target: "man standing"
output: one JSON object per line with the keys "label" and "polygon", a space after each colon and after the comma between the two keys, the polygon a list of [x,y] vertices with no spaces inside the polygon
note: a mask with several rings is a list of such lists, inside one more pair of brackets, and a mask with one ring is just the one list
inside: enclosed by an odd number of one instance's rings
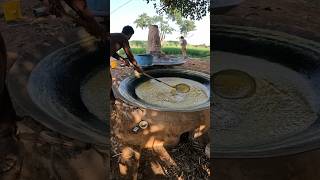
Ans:
{"label": "man standing", "polygon": [[[117,50],[118,51],[121,49],[123,49],[127,56],[129,61],[134,65],[134,69],[140,73],[142,73],[142,70],[138,65],[131,50],[129,43],[130,38],[131,38],[134,33],[134,29],[130,26],[124,26],[122,32],[120,33],[111,33],[110,36],[110,56],[111,56],[119,60],[120,60],[121,56],[117,54]],[[110,97],[112,100],[116,100],[111,89],[110,93]]]}
{"label": "man standing", "polygon": [[182,50],[181,48],[183,58],[186,58],[187,56],[187,51],[186,53],[187,49],[186,51],[187,42],[182,35],[180,38],[180,43]]}

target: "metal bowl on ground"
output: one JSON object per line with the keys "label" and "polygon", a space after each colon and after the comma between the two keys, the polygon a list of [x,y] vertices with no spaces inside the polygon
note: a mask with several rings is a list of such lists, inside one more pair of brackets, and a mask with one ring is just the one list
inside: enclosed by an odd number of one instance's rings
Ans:
{"label": "metal bowl on ground", "polygon": [[120,98],[125,102],[135,107],[141,108],[143,112],[137,121],[143,120],[148,122],[148,128],[136,134],[127,130],[132,128],[132,124],[118,122],[119,130],[121,132],[119,136],[123,141],[129,144],[138,145],[145,147],[154,147],[157,143],[163,145],[176,145],[179,141],[181,135],[185,133],[189,133],[190,137],[198,137],[204,134],[209,128],[210,116],[209,118],[210,92],[210,80],[209,75],[194,71],[178,69],[159,69],[155,70],[145,71],[155,78],[171,77],[176,78],[182,78],[200,83],[203,85],[203,92],[207,94],[208,99],[200,104],[186,108],[172,107],[170,108],[152,104],[140,99],[136,92],[137,87],[145,82],[151,80],[145,76],[138,78],[134,76],[131,76],[125,79],[120,83],[119,90]]}
{"label": "metal bowl on ground", "polygon": [[149,67],[153,65],[153,56],[150,54],[138,54],[140,55],[136,55],[134,56],[139,66],[144,67]]}
{"label": "metal bowl on ground", "polygon": [[155,66],[168,66],[166,67],[171,66],[177,66],[182,65],[187,61],[181,57],[174,57],[170,56],[168,57],[154,57],[153,64]]}
{"label": "metal bowl on ground", "polygon": [[[215,51],[213,51],[213,76],[217,73],[231,69],[241,71],[246,73],[255,80],[257,88],[253,95],[249,97],[241,99],[224,99],[212,93],[211,123],[211,138],[215,140],[212,146],[211,150],[216,158],[250,158],[280,156],[293,154],[320,148],[320,121],[318,116],[319,110],[320,86],[319,88],[320,72],[320,44],[316,42],[280,32],[249,27],[225,25],[215,25],[211,30],[215,37]],[[242,117],[251,117],[247,114],[254,113],[253,108],[257,108],[256,114],[257,118],[252,118],[256,123],[244,124],[249,121]],[[232,110],[233,105],[244,101],[251,108],[246,110],[244,106],[238,106]],[[262,92],[270,89],[271,94],[263,94]],[[293,92],[297,92],[297,96],[291,96]],[[255,129],[261,129],[260,131],[254,132]],[[250,129],[254,131],[248,132],[245,131]],[[242,144],[239,143],[240,141],[247,142]],[[266,123],[262,121],[269,119]]]}

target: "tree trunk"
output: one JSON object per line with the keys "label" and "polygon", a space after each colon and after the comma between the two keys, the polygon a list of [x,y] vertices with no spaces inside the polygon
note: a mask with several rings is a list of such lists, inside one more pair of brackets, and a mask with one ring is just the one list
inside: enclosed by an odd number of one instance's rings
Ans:
{"label": "tree trunk", "polygon": [[150,26],[149,26],[148,43],[147,53],[153,54],[157,55],[155,54],[160,54],[161,52],[161,42],[159,32],[158,26],[156,25],[152,25]]}

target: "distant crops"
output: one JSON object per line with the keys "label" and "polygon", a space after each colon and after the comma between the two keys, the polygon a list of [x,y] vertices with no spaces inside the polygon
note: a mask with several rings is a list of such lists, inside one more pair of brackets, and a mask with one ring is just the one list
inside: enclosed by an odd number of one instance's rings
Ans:
{"label": "distant crops", "polygon": [[[208,59],[208,58],[210,55],[210,47],[209,47],[205,45],[188,45],[187,48],[187,54],[189,57],[198,58],[203,58]],[[181,47],[178,41],[166,41],[162,46],[161,51],[166,54],[169,55],[181,55]],[[134,54],[142,54],[146,53],[147,42],[145,41],[130,41],[130,45],[132,50]],[[124,56],[124,53],[122,49],[119,53],[119,54]]]}

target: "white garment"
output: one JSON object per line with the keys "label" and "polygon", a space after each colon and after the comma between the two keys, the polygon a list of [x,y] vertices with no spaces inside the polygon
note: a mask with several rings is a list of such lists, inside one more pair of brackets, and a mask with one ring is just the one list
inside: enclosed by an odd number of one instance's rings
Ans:
{"label": "white garment", "polygon": [[187,41],[184,39],[180,39],[180,45],[182,46],[186,46],[187,45]]}

